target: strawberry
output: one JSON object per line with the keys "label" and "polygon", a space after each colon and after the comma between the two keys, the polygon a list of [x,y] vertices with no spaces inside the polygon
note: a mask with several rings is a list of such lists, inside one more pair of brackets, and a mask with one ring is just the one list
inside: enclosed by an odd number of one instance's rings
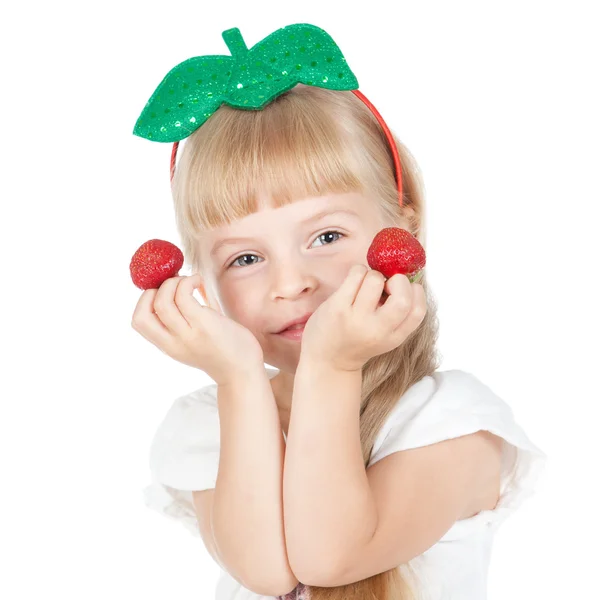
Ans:
{"label": "strawberry", "polygon": [[423,273],[418,273],[425,266],[426,260],[425,251],[420,243],[411,233],[404,229],[393,227],[383,229],[377,233],[370,246],[367,255],[367,262],[371,268],[380,272],[387,278],[399,273],[406,274],[411,282],[418,281]]}
{"label": "strawberry", "polygon": [[166,280],[177,275],[183,264],[184,260],[183,254],[179,248],[170,242],[158,239],[152,239],[141,245],[133,255],[130,265],[130,271],[133,282],[137,287],[144,290],[158,288]]}

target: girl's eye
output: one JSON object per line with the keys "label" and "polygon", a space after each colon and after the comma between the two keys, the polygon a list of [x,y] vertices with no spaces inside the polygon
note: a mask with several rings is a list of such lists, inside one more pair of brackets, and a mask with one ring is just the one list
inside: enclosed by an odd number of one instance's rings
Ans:
{"label": "girl's eye", "polygon": [[[232,261],[232,263],[227,267],[229,268],[233,267],[238,260],[243,259],[247,257],[256,257],[256,255],[250,254],[245,254],[247,255],[242,255]],[[239,267],[244,265],[237,265]]]}
{"label": "girl's eye", "polygon": [[318,236],[317,237],[315,241],[325,236],[329,236],[329,234],[332,234],[340,236],[341,237],[336,239],[339,239],[344,236],[346,235],[342,233],[334,230],[330,230],[323,233]]}
{"label": "girl's eye", "polygon": [[[234,266],[238,267],[245,266],[249,266],[256,263],[246,263],[246,265],[236,265],[237,261],[238,261],[247,257],[254,257],[259,258],[255,255],[251,254],[246,254],[240,256],[236,258],[229,264],[228,268],[234,267]],[[334,230],[330,230],[323,233],[318,236],[315,241],[323,237],[327,236],[327,239],[330,239],[328,235],[332,234],[340,236],[340,237],[333,241],[336,241],[342,237],[345,237],[345,234]],[[328,242],[328,243],[324,245],[328,245],[332,242]]]}

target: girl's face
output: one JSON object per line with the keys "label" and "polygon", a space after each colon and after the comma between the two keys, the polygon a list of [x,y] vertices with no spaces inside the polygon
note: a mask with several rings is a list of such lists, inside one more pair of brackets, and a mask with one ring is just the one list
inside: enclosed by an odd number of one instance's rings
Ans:
{"label": "girl's face", "polygon": [[203,237],[201,251],[207,275],[214,285],[211,296],[220,304],[224,314],[248,328],[255,336],[263,348],[265,362],[287,372],[295,373],[302,343],[275,334],[289,321],[315,311],[342,283],[352,265],[359,263],[367,265],[367,251],[376,233],[385,226],[373,199],[358,193],[346,193],[307,198],[274,210],[263,198],[260,210],[233,223],[210,231]]}

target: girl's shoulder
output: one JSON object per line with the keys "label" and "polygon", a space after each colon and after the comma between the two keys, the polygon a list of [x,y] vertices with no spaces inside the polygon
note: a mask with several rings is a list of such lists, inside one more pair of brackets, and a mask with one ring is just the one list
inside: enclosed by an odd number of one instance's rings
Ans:
{"label": "girl's shoulder", "polygon": [[[176,431],[179,435],[188,431],[196,437],[209,426],[213,429],[218,426],[218,384],[210,383],[185,394],[176,397],[172,402],[158,428],[155,438],[173,436]],[[265,366],[266,373],[270,380],[280,371]]]}
{"label": "girl's shoulder", "polygon": [[380,459],[388,444],[392,444],[396,447],[409,448],[419,447],[485,429],[516,444],[528,447],[533,451],[538,450],[529,440],[524,431],[515,418],[513,410],[509,404],[478,378],[468,371],[456,369],[437,371],[415,383],[400,397],[381,428],[375,442],[373,453],[376,459]]}
{"label": "girl's shoulder", "polygon": [[445,371],[437,371],[414,384],[400,397],[378,433],[371,454],[368,466],[395,452],[421,447],[485,430],[503,439],[501,485],[501,498],[495,511],[482,511],[486,519],[499,521],[519,506],[524,499],[533,494],[538,479],[546,464],[547,456],[530,438],[516,418],[510,405],[473,374],[463,370],[454,369]]}
{"label": "girl's shoulder", "polygon": [[182,427],[194,429],[199,419],[205,421],[207,416],[212,414],[218,417],[218,410],[216,389],[216,385],[209,384],[185,394],[176,397],[172,402],[158,428],[157,434],[168,435],[176,430],[180,433]]}
{"label": "girl's shoulder", "polygon": [[[189,421],[190,419],[197,418],[208,413],[218,416],[218,385],[215,383],[209,383],[188,393],[176,397],[172,402],[161,425],[166,427],[177,424],[181,421]],[[266,373],[271,380],[280,370],[267,367],[264,368]]]}
{"label": "girl's shoulder", "polygon": [[[218,456],[220,431],[216,391],[210,384],[174,398],[151,440],[149,462],[152,474],[155,479],[172,487],[183,490],[206,489],[217,474],[213,476],[214,464],[218,464]],[[205,481],[198,481],[206,471],[212,473],[205,487],[197,487]]]}

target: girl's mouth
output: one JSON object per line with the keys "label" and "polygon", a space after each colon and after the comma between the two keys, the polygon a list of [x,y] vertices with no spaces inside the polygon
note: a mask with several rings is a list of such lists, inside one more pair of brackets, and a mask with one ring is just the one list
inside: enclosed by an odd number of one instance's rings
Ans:
{"label": "girl's mouth", "polygon": [[304,330],[304,323],[301,327],[297,326],[294,326],[283,331],[276,335],[295,341],[300,341]]}

